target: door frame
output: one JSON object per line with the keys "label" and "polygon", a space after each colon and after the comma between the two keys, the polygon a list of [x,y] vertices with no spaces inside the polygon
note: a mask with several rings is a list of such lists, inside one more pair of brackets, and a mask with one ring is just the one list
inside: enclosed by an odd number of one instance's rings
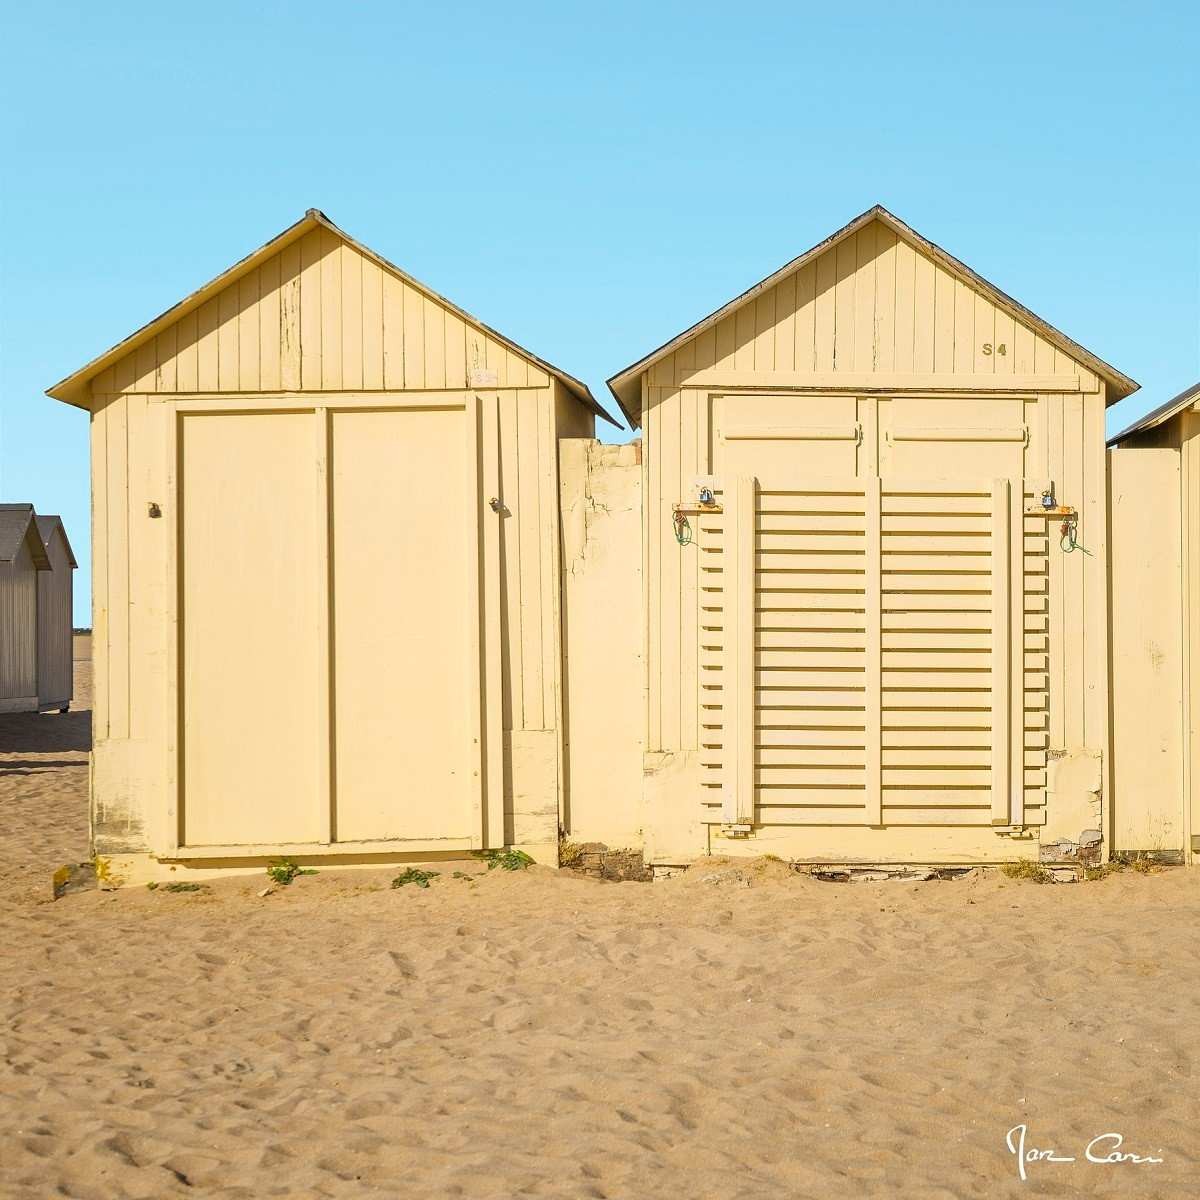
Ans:
{"label": "door frame", "polygon": [[[163,857],[181,860],[282,855],[412,853],[501,848],[505,845],[500,523],[504,507],[493,508],[489,501],[499,495],[499,393],[471,390],[460,392],[262,394],[248,397],[161,396],[166,411],[165,488],[167,538],[164,628],[166,648],[165,695],[165,793],[166,819]],[[463,409],[466,418],[467,610],[477,615],[466,632],[469,639],[467,691],[478,700],[470,705],[471,827],[462,838],[333,841],[337,800],[332,749],[334,710],[331,622],[332,568],[329,551],[332,509],[329,464],[333,413],[341,411],[429,409]],[[317,545],[312,582],[317,589],[318,729],[324,733],[318,745],[318,796],[324,836],[318,842],[214,845],[189,845],[185,840],[186,784],[183,762],[184,734],[182,563],[183,533],[182,422],[186,417],[272,414],[311,415],[314,427],[314,464],[318,481],[315,513]]]}

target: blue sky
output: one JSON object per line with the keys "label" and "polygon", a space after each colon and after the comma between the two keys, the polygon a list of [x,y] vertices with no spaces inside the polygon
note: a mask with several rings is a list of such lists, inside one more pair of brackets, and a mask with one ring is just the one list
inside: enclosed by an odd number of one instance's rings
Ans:
{"label": "blue sky", "polygon": [[4,2],[0,113],[0,497],[63,513],[81,561],[77,622],[87,623],[88,464],[86,415],[43,397],[46,388],[315,207],[445,295],[602,392],[604,379],[878,201],[1144,386],[1112,415],[1114,428],[1200,377],[1200,17],[1195,3],[932,4],[511,4],[17,4]]}

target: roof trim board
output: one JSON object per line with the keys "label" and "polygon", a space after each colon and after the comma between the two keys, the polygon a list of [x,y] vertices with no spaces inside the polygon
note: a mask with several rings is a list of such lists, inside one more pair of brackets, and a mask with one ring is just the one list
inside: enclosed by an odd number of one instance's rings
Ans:
{"label": "roof trim board", "polygon": [[318,209],[309,209],[301,219],[108,350],[47,389],[46,395],[84,409],[90,408],[89,382],[99,373],[148,341],[276,253],[314,228],[324,227],[383,269],[558,380],[581,403],[594,414],[619,428],[619,424],[597,401],[586,384],[516,343],[410,275],[342,230]]}
{"label": "roof trim board", "polygon": [[961,261],[917,232],[881,205],[875,205],[805,252],[670,340],[607,380],[610,391],[633,426],[639,425],[640,379],[651,366],[746,304],[872,221],[879,220],[910,244],[989,299],[1001,309],[1039,333],[1050,342],[1104,379],[1110,386],[1109,404],[1113,403],[1137,390],[1140,385],[1054,327],[985,279]]}
{"label": "roof trim board", "polygon": [[1113,447],[1136,433],[1157,427],[1194,404],[1200,403],[1200,382],[1197,382],[1162,404],[1154,408],[1110,438],[1106,444]]}

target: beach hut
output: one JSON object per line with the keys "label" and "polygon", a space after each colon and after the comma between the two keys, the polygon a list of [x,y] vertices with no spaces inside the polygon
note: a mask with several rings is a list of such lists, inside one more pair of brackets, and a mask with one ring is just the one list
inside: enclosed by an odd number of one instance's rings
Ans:
{"label": "beach hut", "polygon": [[39,707],[38,621],[39,575],[48,570],[50,563],[36,524],[33,507],[29,504],[0,504],[0,713],[37,711]]}
{"label": "beach hut", "polygon": [[1121,852],[1172,861],[1200,862],[1200,634],[1200,386],[1198,382],[1149,412],[1110,440],[1109,464],[1112,547],[1114,790],[1114,849]]}
{"label": "beach hut", "polygon": [[799,860],[965,862],[1099,853],[1110,772],[1105,408],[1137,389],[1133,382],[881,207],[875,207],[609,380],[612,393],[643,435],[646,710],[644,819],[650,860],[684,862],[704,852],[774,854]]}
{"label": "beach hut", "polygon": [[299,222],[48,392],[90,413],[92,437],[95,693],[92,816],[96,850],[146,868],[146,858],[222,868],[279,855],[379,859],[515,845],[554,860],[562,786],[557,440],[591,436],[602,410],[584,384],[490,328],[310,210]]}
{"label": "beach hut", "polygon": [[49,562],[49,569],[38,573],[38,690],[39,708],[68,711],[73,693],[73,572],[78,567],[61,518],[56,515],[36,515],[35,522]]}

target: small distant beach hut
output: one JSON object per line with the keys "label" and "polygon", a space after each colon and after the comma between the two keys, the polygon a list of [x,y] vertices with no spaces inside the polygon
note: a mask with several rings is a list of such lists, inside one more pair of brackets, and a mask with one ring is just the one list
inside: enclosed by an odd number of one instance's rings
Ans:
{"label": "small distant beach hut", "polygon": [[73,572],[78,566],[62,521],[58,515],[36,515],[35,522],[51,568],[37,573],[37,690],[40,710],[56,708],[63,712],[68,710],[73,695]]}
{"label": "small distant beach hut", "polygon": [[37,711],[39,707],[38,676],[38,575],[49,570],[50,562],[36,523],[32,504],[0,504],[0,713]]}

